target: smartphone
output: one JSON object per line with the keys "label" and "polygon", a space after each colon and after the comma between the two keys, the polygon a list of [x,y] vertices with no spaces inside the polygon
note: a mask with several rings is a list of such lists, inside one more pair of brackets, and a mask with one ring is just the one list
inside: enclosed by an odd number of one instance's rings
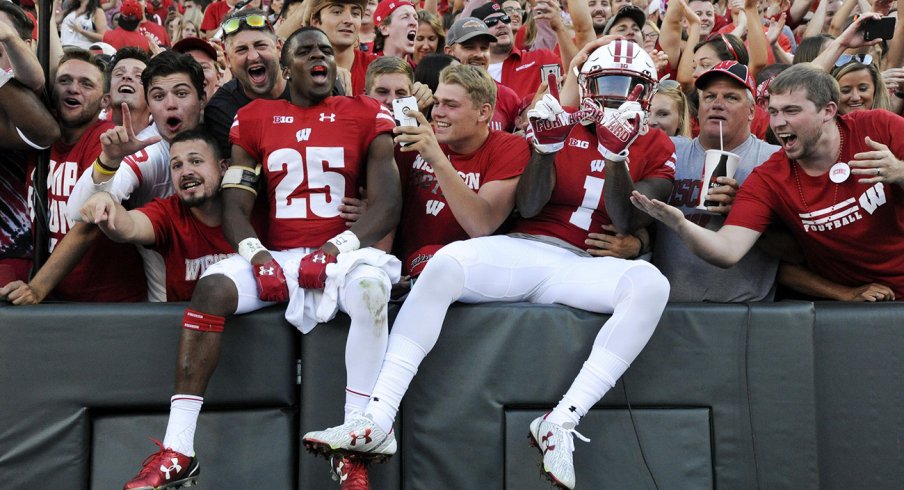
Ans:
{"label": "smartphone", "polygon": [[[416,118],[405,113],[411,111],[418,111],[417,102],[414,96],[412,96],[398,98],[393,100],[393,108],[394,118],[397,122],[397,126],[418,126],[418,122]],[[400,144],[405,147],[408,142],[404,142]]]}
{"label": "smartphone", "polygon": [[893,38],[896,22],[896,17],[884,17],[877,19],[868,19],[862,22],[860,29],[862,30],[864,40],[869,41],[879,39],[889,40]]}
{"label": "smartphone", "polygon": [[555,75],[558,82],[561,82],[562,74],[561,67],[557,64],[545,64],[541,66],[540,77],[540,83],[547,82],[549,74]]}

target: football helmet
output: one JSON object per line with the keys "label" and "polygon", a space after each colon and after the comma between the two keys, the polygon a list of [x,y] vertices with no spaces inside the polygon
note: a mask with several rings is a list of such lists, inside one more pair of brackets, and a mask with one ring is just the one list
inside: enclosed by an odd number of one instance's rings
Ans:
{"label": "football helmet", "polygon": [[581,100],[590,99],[606,110],[618,109],[627,99],[632,90],[639,84],[644,87],[637,100],[644,110],[648,110],[658,82],[658,75],[652,58],[641,46],[631,41],[620,39],[598,48],[592,52],[578,73]]}

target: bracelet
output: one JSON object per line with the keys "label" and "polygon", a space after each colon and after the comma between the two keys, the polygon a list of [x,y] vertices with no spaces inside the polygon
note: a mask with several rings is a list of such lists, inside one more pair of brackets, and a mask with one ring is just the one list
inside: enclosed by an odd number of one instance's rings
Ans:
{"label": "bracelet", "polygon": [[97,158],[95,163],[108,172],[110,173],[108,174],[104,172],[100,172],[106,175],[111,175],[117,171],[119,169],[104,164],[101,159],[101,158],[100,154]]}
{"label": "bracelet", "polygon": [[239,242],[238,247],[238,253],[250,263],[252,258],[259,252],[268,250],[263,246],[258,238],[250,237]]}
{"label": "bracelet", "polygon": [[342,253],[358,250],[360,247],[360,242],[357,236],[349,230],[347,230],[327,241],[327,243],[331,243]]}
{"label": "bracelet", "polygon": [[111,176],[115,175],[116,171],[115,169],[111,169],[103,165],[98,158],[94,163],[93,167],[95,171],[102,175]]}

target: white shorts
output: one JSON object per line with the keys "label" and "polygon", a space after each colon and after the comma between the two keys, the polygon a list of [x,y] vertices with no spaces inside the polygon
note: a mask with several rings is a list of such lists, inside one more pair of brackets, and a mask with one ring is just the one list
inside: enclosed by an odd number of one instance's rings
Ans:
{"label": "white shorts", "polygon": [[543,242],[501,235],[478,238],[451,243],[437,253],[453,257],[464,268],[464,286],[458,301],[466,303],[480,303],[494,301],[517,302],[528,302],[542,304],[561,304],[599,313],[612,313],[616,302],[615,291],[622,276],[627,270],[637,267],[647,267],[659,272],[654,266],[642,260],[628,260],[610,257],[583,257],[563,248]]}
{"label": "white shorts", "polygon": [[[345,285],[369,278],[382,283],[388,291],[393,283],[399,280],[401,264],[395,257],[373,248],[366,248],[341,254],[337,258],[337,264],[328,264],[326,287],[322,290],[305,290],[298,285],[298,271],[301,260],[316,249],[310,248],[300,248],[284,251],[270,251],[271,255],[283,269],[289,289],[289,305],[286,312],[286,319],[306,334],[318,323],[331,320],[339,308],[345,311],[342,299],[345,293]],[[241,256],[235,255],[214,264],[205,271],[202,277],[215,274],[224,275],[234,283],[239,295],[235,314],[245,314],[276,303],[259,300],[257,286],[250,263]]]}

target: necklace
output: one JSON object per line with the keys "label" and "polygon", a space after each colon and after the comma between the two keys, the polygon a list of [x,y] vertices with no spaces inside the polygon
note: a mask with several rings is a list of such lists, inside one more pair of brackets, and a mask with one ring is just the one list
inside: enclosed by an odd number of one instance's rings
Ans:
{"label": "necklace", "polygon": [[[808,215],[813,215],[803,193],[801,183],[798,172],[798,164],[796,160],[792,160],[792,169],[794,176],[797,189],[804,208]],[[839,148],[836,157],[836,161],[838,161],[843,152],[844,146],[844,135],[836,120],[836,126],[838,129],[840,140]],[[835,184],[832,203],[830,210],[834,208],[837,202],[837,196],[840,183],[836,182]]]}

